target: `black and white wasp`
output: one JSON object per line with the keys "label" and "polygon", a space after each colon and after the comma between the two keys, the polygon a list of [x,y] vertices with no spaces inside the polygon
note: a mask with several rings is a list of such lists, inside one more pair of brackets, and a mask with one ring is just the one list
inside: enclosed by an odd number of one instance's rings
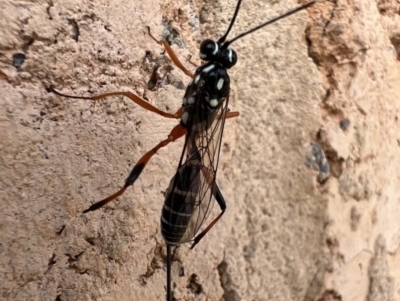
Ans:
{"label": "black and white wasp", "polygon": [[[312,1],[287,12],[237,36],[230,40],[226,40],[238,14],[242,0],[238,0],[234,14],[226,33],[216,42],[207,38],[200,44],[200,57],[205,63],[196,69],[194,74],[187,70],[177,57],[167,42],[153,37],[148,27],[148,34],[157,43],[164,47],[174,64],[192,79],[184,95],[181,108],[175,114],[161,111],[133,93],[127,92],[113,92],[90,97],[72,96],[60,93],[51,87],[49,91],[64,97],[79,99],[86,99],[95,101],[112,96],[126,96],[138,105],[147,110],[168,118],[180,119],[180,123],[173,128],[167,138],[146,153],[142,157],[133,168],[124,185],[120,190],[108,197],[90,206],[83,213],[96,210],[123,194],[128,187],[134,184],[151,158],[158,150],[185,135],[184,147],[178,164],[177,171],[171,180],[167,190],[161,216],[161,232],[167,246],[167,301],[172,301],[171,288],[171,247],[188,242],[192,242],[192,249],[218,221],[226,211],[226,202],[216,182],[216,177],[223,132],[226,119],[239,116],[239,112],[229,112],[228,106],[229,102],[230,80],[227,70],[235,65],[237,61],[237,56],[234,50],[229,47],[233,42],[263,27],[311,6],[320,1]],[[197,233],[204,224],[213,206],[215,199],[222,211],[201,233]]]}

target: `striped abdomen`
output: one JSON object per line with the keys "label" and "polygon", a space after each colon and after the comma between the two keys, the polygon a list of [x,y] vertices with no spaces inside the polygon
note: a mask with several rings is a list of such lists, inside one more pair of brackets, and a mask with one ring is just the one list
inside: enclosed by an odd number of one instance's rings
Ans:
{"label": "striped abdomen", "polygon": [[201,178],[199,161],[195,155],[182,166],[178,170],[176,174],[172,179],[168,188],[166,197],[162,211],[161,220],[161,232],[167,244],[174,245],[188,242],[194,235],[194,229],[189,229],[189,224],[195,209],[196,201],[199,191]]}

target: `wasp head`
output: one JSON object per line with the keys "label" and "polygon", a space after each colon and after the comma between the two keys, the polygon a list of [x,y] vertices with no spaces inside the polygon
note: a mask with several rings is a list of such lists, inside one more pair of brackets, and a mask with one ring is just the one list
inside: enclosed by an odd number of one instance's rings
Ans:
{"label": "wasp head", "polygon": [[232,67],[236,64],[237,60],[237,56],[235,51],[229,48],[222,46],[210,39],[206,39],[201,43],[200,48],[200,58],[205,61],[213,62],[221,64],[224,67],[228,69]]}

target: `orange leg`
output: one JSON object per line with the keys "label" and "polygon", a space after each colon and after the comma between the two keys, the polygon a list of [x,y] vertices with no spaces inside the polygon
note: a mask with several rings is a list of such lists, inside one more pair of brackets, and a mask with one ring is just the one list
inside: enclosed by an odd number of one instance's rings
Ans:
{"label": "orange leg", "polygon": [[193,243],[190,248],[191,249],[193,249],[200,241],[208,232],[220,219],[225,212],[225,209],[223,209],[219,215],[207,226],[207,228],[194,238]]}
{"label": "orange leg", "polygon": [[67,95],[59,92],[52,87],[51,86],[48,90],[60,96],[69,98],[78,99],[84,99],[96,101],[102,99],[113,96],[126,96],[138,105],[147,110],[153,112],[167,118],[181,119],[183,109],[182,107],[174,114],[162,111],[153,106],[141,98],[134,94],[130,92],[114,92],[97,95],[89,97],[81,96],[77,96]]}
{"label": "orange leg", "polygon": [[87,214],[87,212],[96,210],[100,208],[111,201],[122,195],[129,186],[133,185],[147,164],[154,154],[156,154],[158,150],[172,142],[182,137],[187,133],[187,129],[182,126],[183,125],[178,124],[173,128],[168,137],[168,138],[162,141],[156,146],[145,154],[137,163],[132,170],[125,183],[123,187],[117,192],[103,200],[100,201],[92,205],[87,209],[82,212]]}
{"label": "orange leg", "polygon": [[168,43],[169,42],[167,42],[163,40],[158,40],[151,34],[149,25],[147,27],[148,33],[151,38],[157,43],[160,45],[164,46],[164,47],[168,54],[171,59],[176,66],[180,69],[187,75],[192,78],[194,78],[194,75],[189,71],[184,66],[177,57]]}
{"label": "orange leg", "polygon": [[[227,112],[225,116],[225,119],[234,118],[239,116],[240,114],[241,113],[234,111],[236,112]],[[221,115],[222,114],[218,114],[216,117],[216,119],[220,119]]]}
{"label": "orange leg", "polygon": [[193,243],[191,247],[192,250],[209,231],[220,219],[223,215],[227,207],[223,196],[216,182],[214,176],[204,167],[201,169],[205,179],[207,181],[208,185],[212,186],[212,193],[220,207],[221,211],[221,213],[199,234],[193,239]]}
{"label": "orange leg", "polygon": [[226,119],[238,117],[240,114],[241,113],[234,111],[236,112],[227,112],[226,115]]}

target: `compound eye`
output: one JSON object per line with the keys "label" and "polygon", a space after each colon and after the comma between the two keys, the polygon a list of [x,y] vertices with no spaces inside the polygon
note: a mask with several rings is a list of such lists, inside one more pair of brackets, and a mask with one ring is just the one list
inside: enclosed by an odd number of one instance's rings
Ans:
{"label": "compound eye", "polygon": [[227,49],[222,49],[221,52],[220,57],[221,55],[221,61],[224,67],[228,69],[232,67],[236,64],[237,60],[237,56],[235,51],[229,48],[225,48]]}
{"label": "compound eye", "polygon": [[212,60],[217,56],[219,49],[219,47],[217,43],[209,39],[207,39],[203,41],[200,46],[200,58],[203,60],[208,61]]}

